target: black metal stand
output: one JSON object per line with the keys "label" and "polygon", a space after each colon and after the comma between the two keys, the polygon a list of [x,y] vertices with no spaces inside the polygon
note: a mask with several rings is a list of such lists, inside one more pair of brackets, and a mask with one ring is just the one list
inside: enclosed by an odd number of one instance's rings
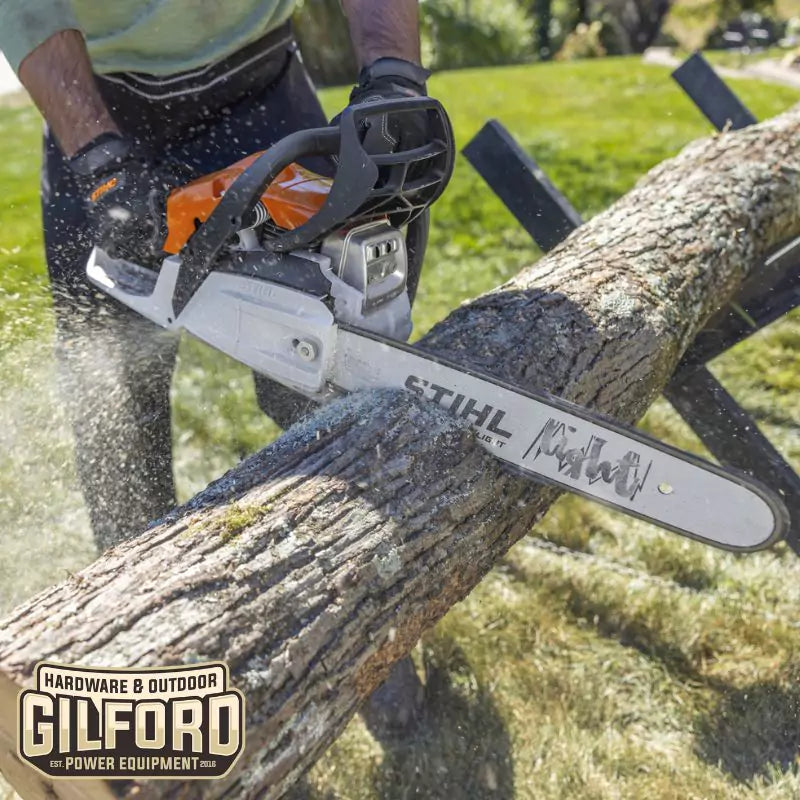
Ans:
{"label": "black metal stand", "polygon": [[734,129],[740,129],[756,123],[756,118],[717,74],[700,53],[695,53],[671,73],[673,78],[693,101],[714,126],[720,131],[728,127]]}
{"label": "black metal stand", "polygon": [[581,216],[554,185],[532,157],[523,150],[500,122],[491,119],[463,150],[464,155],[508,208],[541,249],[546,252],[554,248],[582,223]]}
{"label": "black metal stand", "polygon": [[[760,432],[754,420],[743,410],[706,368],[706,363],[780,317],[800,304],[800,237],[783,246],[766,260],[762,268],[743,284],[735,302],[714,315],[693,342],[664,393],[667,398],[719,462],[752,475],[781,494],[793,519],[787,543],[800,555],[800,477]],[[532,157],[527,154],[497,120],[490,120],[464,149],[464,154],[544,252],[550,251],[582,223],[580,215],[547,177]],[[672,75],[718,130],[740,128],[755,123],[755,118],[720,78],[700,54],[693,55]]]}

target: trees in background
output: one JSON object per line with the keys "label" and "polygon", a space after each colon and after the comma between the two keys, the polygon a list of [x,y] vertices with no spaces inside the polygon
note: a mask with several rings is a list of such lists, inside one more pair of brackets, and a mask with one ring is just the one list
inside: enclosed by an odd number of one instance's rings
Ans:
{"label": "trees in background", "polygon": [[776,10],[776,0],[716,0],[719,7],[719,15],[721,19],[728,20],[738,16],[743,12],[756,12],[766,14],[774,14]]}
{"label": "trees in background", "polygon": [[605,29],[602,38],[607,52],[619,54],[641,53],[653,44],[658,36],[665,18],[672,4],[672,0],[599,0],[594,0],[596,18],[602,22]]}
{"label": "trees in background", "polygon": [[[435,69],[447,69],[515,63],[536,60],[535,25],[536,11],[518,0],[422,0],[420,8],[424,63]],[[348,35],[347,25],[339,0],[301,0],[293,19],[295,29],[305,63],[317,85],[345,85],[352,82],[358,70]]]}
{"label": "trees in background", "polygon": [[[774,34],[773,38],[780,38],[786,22],[797,12],[797,4],[774,0],[675,0],[664,29],[687,50],[709,47],[732,46],[722,40],[729,26],[736,28],[757,26],[769,28]],[[760,21],[754,17],[762,14]]]}
{"label": "trees in background", "polygon": [[435,69],[443,69],[506,64],[535,60],[534,18],[526,4],[512,0],[421,0],[420,9],[424,56],[427,64]]}
{"label": "trees in background", "polygon": [[[589,30],[579,27],[599,21],[600,52],[611,54],[639,53],[654,44],[673,0],[491,0],[420,0],[425,33],[429,37],[435,67],[451,67],[484,64],[498,64],[519,61],[547,60],[558,52],[571,32]],[[723,2],[769,2],[773,0],[723,0]],[[598,25],[591,28],[591,35],[597,35]]]}
{"label": "trees in background", "polygon": [[337,85],[345,85],[353,83],[358,72],[358,66],[350,40],[347,22],[342,10],[339,0],[300,0],[293,18],[294,28],[303,58],[315,83],[320,86]]}
{"label": "trees in background", "polygon": [[533,7],[533,11],[535,16],[536,30],[536,38],[537,54],[540,60],[547,60],[551,58],[553,54],[552,47],[552,31],[553,15],[552,0],[534,0]]}
{"label": "trees in background", "polygon": [[[775,0],[602,0],[420,0],[424,63],[436,70],[499,65],[549,59],[557,55],[564,58],[640,53],[657,41],[669,13],[671,29],[677,35],[681,26],[703,27],[696,41],[680,37],[684,46],[703,46],[710,31],[746,12],[755,11],[775,16]],[[339,0],[301,0],[294,20],[303,55],[314,79],[319,85],[350,84],[358,72]]]}

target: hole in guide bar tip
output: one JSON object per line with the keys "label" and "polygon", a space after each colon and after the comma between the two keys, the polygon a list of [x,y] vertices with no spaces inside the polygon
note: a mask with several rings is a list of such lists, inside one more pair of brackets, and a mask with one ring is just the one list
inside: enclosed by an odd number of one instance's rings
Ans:
{"label": "hole in guide bar tip", "polygon": [[673,494],[675,490],[673,486],[668,483],[661,483],[658,487],[658,491],[663,495],[669,496]]}

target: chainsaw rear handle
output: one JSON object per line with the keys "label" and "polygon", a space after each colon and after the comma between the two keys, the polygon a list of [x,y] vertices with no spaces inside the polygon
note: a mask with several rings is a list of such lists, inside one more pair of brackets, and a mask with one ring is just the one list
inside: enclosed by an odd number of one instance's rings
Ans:
{"label": "chainsaw rear handle", "polygon": [[[173,295],[174,313],[179,314],[214,267],[220,250],[243,226],[243,219],[248,218],[266,189],[285,168],[306,156],[339,156],[335,177],[323,207],[305,224],[270,238],[269,249],[285,252],[314,244],[346,222],[397,214],[404,215],[403,223],[409,222],[439,197],[452,174],[454,157],[452,130],[446,114],[439,101],[424,97],[396,99],[350,106],[343,111],[337,126],[299,131],[286,137],[268,149],[237,177],[206,221],[195,232],[180,253],[182,264]],[[360,133],[364,120],[380,115],[427,112],[433,136],[430,143],[415,149],[388,154],[371,155],[363,148]],[[408,177],[413,166],[420,175]]]}

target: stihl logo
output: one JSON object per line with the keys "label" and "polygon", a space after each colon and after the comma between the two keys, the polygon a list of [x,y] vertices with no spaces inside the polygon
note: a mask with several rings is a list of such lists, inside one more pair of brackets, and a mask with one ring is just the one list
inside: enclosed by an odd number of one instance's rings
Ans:
{"label": "stihl logo", "polygon": [[607,441],[592,435],[587,446],[582,448],[573,446],[569,435],[577,433],[577,429],[555,419],[550,418],[522,458],[526,459],[535,449],[534,461],[542,457],[552,457],[558,460],[559,473],[576,481],[585,478],[590,486],[600,480],[613,485],[617,496],[633,501],[643,488],[652,467],[652,461],[643,468],[640,455],[634,451],[629,451],[615,463],[607,460],[601,461],[601,455]]}
{"label": "stihl logo", "polygon": [[502,448],[511,437],[511,433],[499,427],[506,415],[505,411],[486,404],[481,405],[480,401],[412,375],[406,379],[405,387],[420,396],[435,402],[459,417],[471,420],[474,427],[480,430],[475,433],[478,439],[498,448]]}
{"label": "stihl logo", "polygon": [[116,177],[112,177],[112,178],[100,185],[91,193],[90,198],[92,202],[96,202],[101,197],[109,191],[117,186],[118,180]]}

